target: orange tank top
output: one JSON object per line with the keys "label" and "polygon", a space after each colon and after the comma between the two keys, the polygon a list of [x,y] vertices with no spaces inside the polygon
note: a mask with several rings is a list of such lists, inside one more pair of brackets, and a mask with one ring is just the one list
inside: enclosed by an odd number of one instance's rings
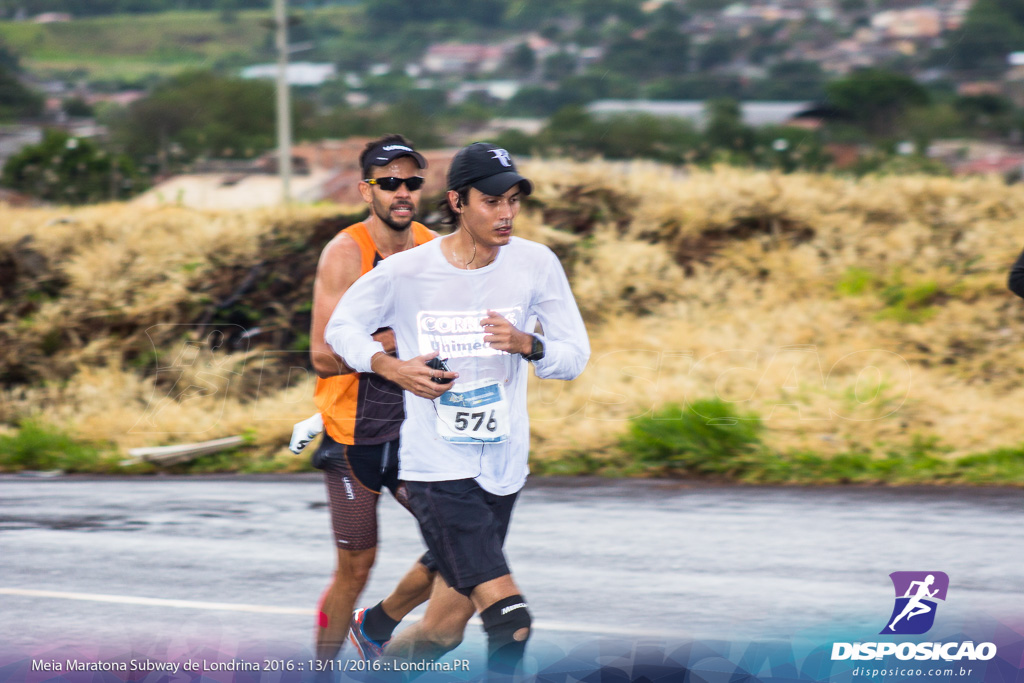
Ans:
{"label": "orange tank top", "polygon": [[[372,373],[351,373],[327,378],[318,378],[314,395],[314,400],[323,419],[326,432],[336,442],[349,445],[368,445],[384,443],[398,437],[404,414],[403,392],[397,385]],[[364,223],[360,222],[342,230],[359,245],[361,256],[361,275],[367,274],[382,258]],[[426,227],[414,221],[411,226],[415,246],[432,240],[435,236]]]}

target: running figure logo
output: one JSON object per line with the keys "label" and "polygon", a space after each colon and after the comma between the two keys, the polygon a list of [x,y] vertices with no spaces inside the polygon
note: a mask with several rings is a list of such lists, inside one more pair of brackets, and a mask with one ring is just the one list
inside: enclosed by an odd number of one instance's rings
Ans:
{"label": "running figure logo", "polygon": [[915,572],[905,571],[889,574],[894,586],[896,597],[893,611],[886,626],[879,634],[894,634],[915,635],[924,634],[932,627],[936,614],[937,600],[945,601],[949,582],[949,578],[945,573],[936,571],[928,572]]}

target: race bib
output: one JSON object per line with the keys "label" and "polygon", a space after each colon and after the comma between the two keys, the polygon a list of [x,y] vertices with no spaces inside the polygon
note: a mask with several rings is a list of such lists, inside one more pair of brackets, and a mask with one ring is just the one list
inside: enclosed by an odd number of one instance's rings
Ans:
{"label": "race bib", "polygon": [[434,400],[437,413],[437,432],[440,437],[453,443],[494,443],[507,441],[509,431],[509,409],[504,389],[500,382],[493,380],[483,380],[457,385]]}

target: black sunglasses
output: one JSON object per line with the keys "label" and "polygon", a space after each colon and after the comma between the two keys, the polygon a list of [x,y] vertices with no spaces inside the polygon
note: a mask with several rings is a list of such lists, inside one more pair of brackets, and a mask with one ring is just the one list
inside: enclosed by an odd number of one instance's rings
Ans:
{"label": "black sunglasses", "polygon": [[410,191],[415,191],[421,188],[425,180],[423,177],[416,176],[407,178],[391,177],[385,177],[373,179],[364,179],[369,185],[378,185],[382,190],[390,192],[398,190],[401,186],[404,183]]}

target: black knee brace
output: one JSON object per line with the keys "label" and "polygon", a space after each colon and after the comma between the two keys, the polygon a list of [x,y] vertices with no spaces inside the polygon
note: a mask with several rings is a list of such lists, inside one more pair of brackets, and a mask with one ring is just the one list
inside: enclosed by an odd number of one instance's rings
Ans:
{"label": "black knee brace", "polygon": [[[523,658],[527,639],[532,621],[524,598],[517,594],[500,600],[484,610],[480,614],[484,629],[488,637],[488,666],[492,671],[509,674],[513,673],[517,665]],[[525,636],[516,640],[516,632],[526,629]]]}

